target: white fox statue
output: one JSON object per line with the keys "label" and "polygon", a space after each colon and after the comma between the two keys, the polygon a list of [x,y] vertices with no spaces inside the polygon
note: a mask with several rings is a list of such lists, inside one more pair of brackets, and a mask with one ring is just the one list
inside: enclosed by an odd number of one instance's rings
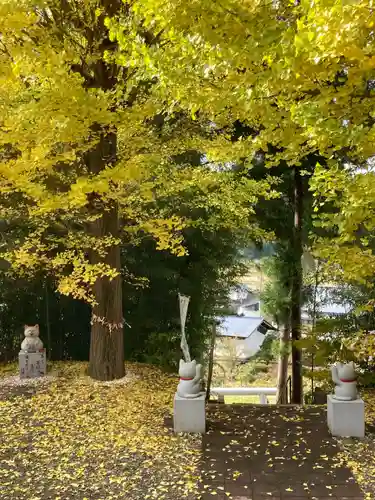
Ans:
{"label": "white fox statue", "polygon": [[180,380],[177,389],[177,394],[182,398],[196,398],[204,394],[204,391],[201,391],[201,365],[199,364],[197,365],[195,360],[190,362],[186,362],[181,359],[179,365],[179,372]]}
{"label": "white fox statue", "polygon": [[24,327],[24,333],[25,337],[21,345],[21,350],[27,352],[35,352],[40,351],[43,347],[43,343],[39,337],[39,326],[38,324],[34,326],[26,325]]}
{"label": "white fox statue", "polygon": [[331,371],[332,375],[332,379],[335,384],[335,391],[333,397],[338,400],[346,401],[355,400],[358,398],[356,376],[354,364],[353,362],[347,364],[339,363],[332,366]]}

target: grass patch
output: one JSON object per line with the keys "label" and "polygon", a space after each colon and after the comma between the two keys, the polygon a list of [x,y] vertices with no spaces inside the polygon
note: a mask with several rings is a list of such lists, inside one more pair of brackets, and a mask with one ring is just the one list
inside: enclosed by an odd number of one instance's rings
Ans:
{"label": "grass patch", "polygon": [[[225,396],[224,400],[226,404],[260,404],[260,401],[259,396],[248,395],[250,396]],[[267,397],[269,404],[276,404],[276,396],[267,396]]]}

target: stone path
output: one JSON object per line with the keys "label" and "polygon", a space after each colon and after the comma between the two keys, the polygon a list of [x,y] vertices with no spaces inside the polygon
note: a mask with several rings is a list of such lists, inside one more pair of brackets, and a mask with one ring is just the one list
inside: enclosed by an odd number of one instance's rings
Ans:
{"label": "stone path", "polygon": [[282,500],[286,499],[295,500],[317,499],[322,500],[359,500],[365,498],[349,470],[338,458],[339,449],[327,430],[325,409],[321,407],[308,407],[308,408],[242,405],[209,405],[207,417],[208,423],[208,432],[203,438],[203,456],[201,465],[202,479],[200,486],[201,498],[223,500],[229,497],[236,500]]}

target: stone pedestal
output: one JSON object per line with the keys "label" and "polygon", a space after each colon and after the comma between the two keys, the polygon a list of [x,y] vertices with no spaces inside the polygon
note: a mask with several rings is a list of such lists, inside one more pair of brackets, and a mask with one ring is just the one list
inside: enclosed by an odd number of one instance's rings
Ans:
{"label": "stone pedestal", "polygon": [[41,377],[46,375],[46,351],[47,350],[43,349],[37,352],[31,352],[19,351],[19,371],[21,379],[28,378],[34,378]]}
{"label": "stone pedestal", "polygon": [[327,420],[329,429],[333,436],[344,437],[354,437],[363,438],[365,435],[365,420],[364,401],[361,399],[350,401],[344,401],[336,400],[332,395],[328,395],[327,408]]}
{"label": "stone pedestal", "polygon": [[190,399],[182,398],[175,393],[174,404],[174,431],[179,432],[200,433],[202,434],[206,432],[205,403],[205,395]]}

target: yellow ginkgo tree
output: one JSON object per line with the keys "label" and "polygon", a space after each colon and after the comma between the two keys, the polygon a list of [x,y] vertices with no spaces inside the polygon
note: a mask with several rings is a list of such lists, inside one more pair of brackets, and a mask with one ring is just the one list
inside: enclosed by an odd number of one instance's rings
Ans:
{"label": "yellow ginkgo tree", "polygon": [[[351,277],[373,275],[374,263],[371,232],[373,228],[373,173],[368,171],[368,161],[375,153],[373,104],[375,88],[374,32],[375,14],[372,3],[365,0],[346,2],[339,0],[299,0],[295,1],[261,0],[196,1],[170,0],[134,0],[126,3],[137,21],[160,36],[157,52],[142,36],[129,45],[129,23],[119,19],[108,20],[112,35],[130,57],[118,60],[125,68],[135,64],[143,67],[143,73],[155,77],[154,95],[158,95],[168,109],[183,107],[196,119],[211,120],[218,130],[227,130],[228,134],[217,134],[206,153],[211,159],[245,159],[250,167],[257,155],[262,154],[268,167],[279,164],[290,165],[299,176],[303,173],[303,161],[315,155],[324,158],[324,165],[317,168],[311,186],[315,190],[318,214],[327,201],[328,214],[322,218],[326,230],[330,231],[330,237],[320,242],[319,249],[323,257],[338,264],[340,269]],[[253,131],[233,143],[230,128],[236,121]],[[303,246],[298,242],[301,225],[298,221],[293,237],[301,255]],[[346,168],[351,162],[366,167],[361,180],[356,168]],[[293,304],[300,300],[301,290],[299,285]],[[301,205],[301,196],[296,195],[295,206]],[[294,337],[299,338],[298,325]],[[365,197],[363,189],[368,192],[369,198]],[[300,393],[295,402],[301,402]]]}
{"label": "yellow ginkgo tree", "polygon": [[155,90],[169,107],[181,106],[195,117],[213,120],[217,127],[228,127],[237,120],[254,131],[233,144],[229,135],[219,134],[206,153],[213,158],[246,158],[251,161],[261,151],[270,167],[284,161],[295,169],[309,154],[317,154],[326,159],[324,166],[317,168],[311,187],[316,191],[317,211],[326,201],[331,214],[324,218],[325,228],[333,229],[328,242],[320,245],[323,255],[340,264],[348,275],[372,276],[375,263],[370,250],[374,225],[374,181],[373,162],[369,161],[375,154],[375,115],[374,108],[375,86],[375,12],[373,4],[367,0],[344,2],[340,0],[256,1],[233,0],[213,2],[208,0],[187,2],[180,0],[134,0],[127,3],[135,18],[159,35],[160,50],[156,51],[141,36],[130,47],[127,35],[129,24],[120,19],[109,21],[112,35],[118,39],[120,47],[132,56],[125,60],[119,59],[125,68],[134,63],[143,65],[143,74],[153,75],[156,80]]}
{"label": "yellow ginkgo tree", "polygon": [[[184,253],[182,229],[190,222],[188,216],[182,216],[157,201],[161,196],[170,199],[184,195],[194,191],[198,208],[220,213],[220,223],[229,227],[246,226],[258,196],[267,194],[267,185],[249,181],[235,183],[229,170],[204,166],[177,166],[173,159],[185,151],[199,148],[203,143],[200,125],[188,118],[169,114],[159,93],[153,92],[158,79],[144,70],[150,55],[140,45],[139,40],[154,51],[163,50],[162,33],[147,27],[127,2],[119,0],[4,0],[0,6],[0,217],[4,231],[2,241],[2,256],[10,262],[12,271],[24,275],[42,269],[53,275],[59,292],[89,302],[92,306],[92,322],[89,372],[94,378],[108,380],[124,376],[122,273],[120,246],[122,241],[135,241],[143,234],[152,234],[159,249],[167,249],[179,255]],[[114,19],[128,27],[122,31],[122,47],[110,29]],[[219,223],[214,217],[210,222],[212,227]],[[132,56],[135,50],[139,60]]]}

